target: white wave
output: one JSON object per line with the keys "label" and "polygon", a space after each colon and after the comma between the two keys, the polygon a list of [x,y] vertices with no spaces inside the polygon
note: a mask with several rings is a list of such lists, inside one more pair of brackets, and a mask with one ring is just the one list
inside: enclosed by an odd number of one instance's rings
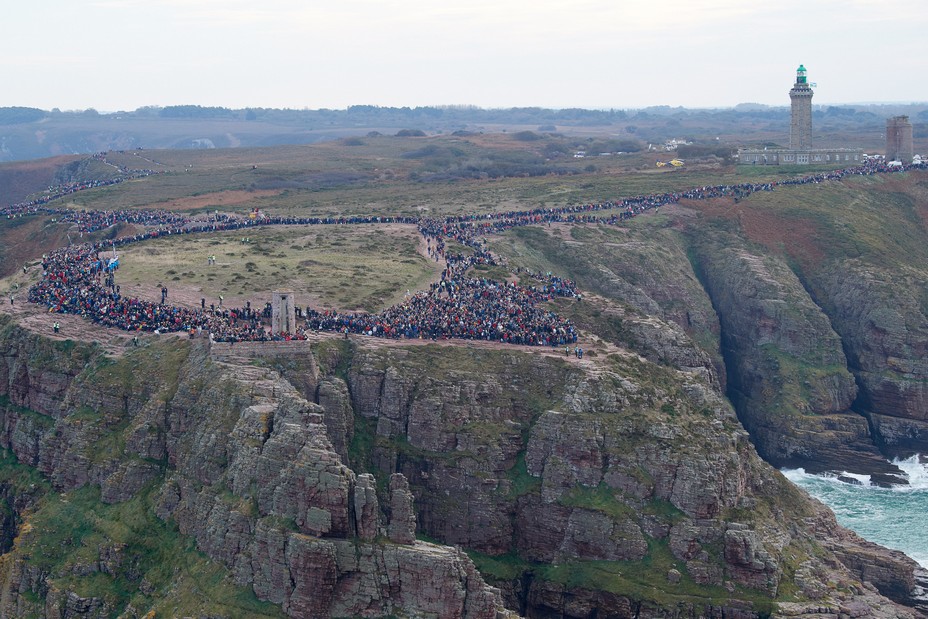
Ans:
{"label": "white wave", "polygon": [[[924,463],[921,455],[897,460],[891,462],[904,473],[909,483],[890,487],[872,485],[868,476],[844,474],[810,474],[802,469],[785,469],[781,471],[787,479],[804,489],[830,507],[840,523],[874,542],[903,551],[924,567],[928,568],[928,536],[924,535],[923,516],[928,510],[928,464]],[[852,478],[862,483],[858,484],[841,481],[841,477]]]}
{"label": "white wave", "polygon": [[916,553],[911,551],[906,554],[919,564],[922,568],[928,569],[928,553]]}
{"label": "white wave", "polygon": [[[892,486],[892,490],[907,492],[928,490],[928,467],[920,453],[909,458],[892,460],[891,464],[896,465],[904,474],[909,484]],[[886,489],[882,486],[876,486],[871,483],[871,476],[846,472],[814,474],[807,473],[802,467],[795,469],[781,469],[781,473],[791,481],[797,484],[801,482],[811,480],[826,481],[841,484],[856,485],[845,481],[849,479],[856,480],[863,487]]]}
{"label": "white wave", "polygon": [[851,485],[855,486],[858,484],[852,484],[846,481],[848,478],[856,480],[860,486],[871,486],[871,477],[868,475],[843,472],[839,474],[828,472],[830,473],[812,474],[808,473],[801,467],[796,469],[781,469],[781,473],[788,479],[795,484],[799,484],[804,481],[815,480],[832,482],[836,484]]}
{"label": "white wave", "polygon": [[909,483],[909,489],[914,490],[928,490],[928,464],[923,463],[921,454],[917,454],[909,458],[901,460],[893,460],[892,463],[900,468],[905,474]]}

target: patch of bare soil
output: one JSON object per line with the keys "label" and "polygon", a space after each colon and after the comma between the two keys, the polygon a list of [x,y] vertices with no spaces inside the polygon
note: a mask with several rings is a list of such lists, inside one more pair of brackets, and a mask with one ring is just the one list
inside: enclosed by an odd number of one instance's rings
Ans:
{"label": "patch of bare soil", "polygon": [[[146,333],[135,334],[117,329],[102,327],[80,316],[50,312],[46,307],[27,302],[27,292],[30,285],[36,281],[41,273],[41,266],[33,266],[25,276],[21,273],[5,280],[2,287],[5,293],[0,304],[0,314],[11,315],[21,327],[50,339],[62,341],[71,340],[98,344],[110,355],[117,357],[122,355],[133,343],[133,337],[138,335],[140,343],[156,336]],[[14,302],[10,303],[8,289],[13,289]],[[53,332],[56,321],[59,325],[59,333]],[[174,334],[159,337],[181,337]]]}

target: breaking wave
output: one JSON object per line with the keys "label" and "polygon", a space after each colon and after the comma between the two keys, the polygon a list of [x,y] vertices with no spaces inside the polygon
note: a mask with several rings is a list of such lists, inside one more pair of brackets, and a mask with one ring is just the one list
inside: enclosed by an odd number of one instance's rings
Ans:
{"label": "breaking wave", "polygon": [[928,537],[924,533],[924,517],[928,510],[928,466],[920,455],[892,462],[906,474],[908,485],[888,488],[872,485],[869,476],[846,473],[838,474],[808,474],[802,469],[783,469],[783,474],[790,480],[830,507],[834,512],[840,524],[856,532],[867,539],[890,548],[901,550],[924,567],[928,568]]}

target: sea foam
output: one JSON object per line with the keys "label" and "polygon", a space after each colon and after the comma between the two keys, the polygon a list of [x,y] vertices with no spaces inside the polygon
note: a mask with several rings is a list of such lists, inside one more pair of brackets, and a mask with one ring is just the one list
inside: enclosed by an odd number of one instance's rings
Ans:
{"label": "sea foam", "polygon": [[[807,473],[802,469],[791,469],[782,471],[787,478],[830,507],[841,524],[853,530],[867,539],[885,546],[903,551],[924,567],[928,568],[928,537],[924,533],[924,514],[928,512],[928,467],[919,455],[892,461],[905,475],[909,483],[887,488],[871,484],[870,476],[846,473],[814,475]],[[857,483],[850,483],[841,479],[854,479]]]}

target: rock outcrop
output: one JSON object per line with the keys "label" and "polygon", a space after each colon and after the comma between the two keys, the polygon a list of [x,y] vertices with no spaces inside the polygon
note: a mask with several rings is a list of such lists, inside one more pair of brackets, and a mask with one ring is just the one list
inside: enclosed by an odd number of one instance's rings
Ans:
{"label": "rock outcrop", "polygon": [[894,271],[855,260],[848,260],[835,265],[819,276],[835,329],[840,333],[849,357],[849,364],[860,384],[860,392],[856,405],[870,420],[879,442],[889,456],[902,457],[928,452],[928,309],[924,296],[924,281],[918,273],[899,265]]}
{"label": "rock outcrop", "polygon": [[[504,612],[499,592],[486,586],[468,557],[454,549],[416,541],[412,496],[401,474],[391,478],[391,520],[384,527],[373,475],[357,475],[344,464],[328,439],[322,406],[308,402],[274,370],[208,362],[208,342],[157,345],[136,354],[161,367],[158,372],[125,374],[119,362],[85,365],[86,359],[54,346],[45,358],[34,354],[48,343],[10,327],[0,341],[3,354],[0,412],[4,429],[0,444],[25,462],[46,473],[60,491],[94,483],[101,487],[103,501],[126,501],[146,486],[157,484],[156,512],[195,539],[202,552],[227,566],[238,584],[252,588],[259,598],[276,603],[291,617],[411,615],[494,619]],[[58,573],[37,576],[48,616],[108,616],[118,609],[105,600],[41,584]],[[28,561],[19,571],[10,572],[3,608],[17,608],[28,568]],[[126,438],[123,448],[98,455],[94,448],[106,429]],[[105,573],[119,558],[119,548],[110,548],[91,571]],[[53,398],[38,378],[49,375],[35,360],[56,365]],[[397,543],[377,541],[382,529]]]}
{"label": "rock outcrop", "polygon": [[[808,414],[796,417],[802,436],[786,427],[785,439],[775,444],[780,427],[764,427],[765,408],[775,420],[784,416],[764,404],[772,400],[738,384],[731,397],[763,454],[776,463],[806,464],[809,470],[852,471],[871,475],[877,484],[905,483],[898,471],[880,460],[910,457],[928,448],[928,400],[925,340],[928,335],[928,306],[924,293],[928,255],[928,204],[925,200],[923,171],[907,174],[831,182],[799,187],[780,186],[777,191],[757,193],[741,206],[726,201],[698,206],[701,216],[685,224],[699,266],[723,324],[723,342],[732,361],[741,366],[728,369],[730,376],[748,376],[745,360],[773,392],[798,387],[814,390],[799,394],[820,419],[810,419]],[[790,332],[805,334],[811,347],[821,342],[824,350],[839,351],[834,366],[782,346]],[[765,335],[749,324],[757,318],[782,354],[765,366],[750,337]],[[820,387],[829,396],[848,393],[832,381],[848,372],[855,378],[856,394],[848,405],[846,396],[833,400],[837,406],[821,408]],[[732,259],[733,252],[748,255],[763,268],[751,274]],[[866,422],[843,415],[847,408]],[[829,437],[828,445],[816,440],[816,436]],[[760,314],[750,315],[749,306]]]}
{"label": "rock outcrop", "polygon": [[[377,446],[372,453],[353,453],[352,465],[403,471],[415,493],[420,525],[427,535],[477,550],[492,571],[496,557],[517,557],[517,577],[499,582],[511,606],[531,615],[557,611],[578,618],[593,608],[628,608],[630,615],[660,606],[653,600],[608,595],[594,586],[596,565],[623,565],[622,570],[671,590],[689,585],[725,593],[716,606],[690,602],[695,615],[717,613],[753,616],[752,603],[737,602],[737,591],[751,591],[775,600],[783,583],[792,583],[797,563],[805,563],[824,574],[834,572],[839,592],[820,592],[808,581],[814,599],[853,603],[862,596],[862,577],[852,575],[836,560],[824,563],[816,557],[822,542],[803,532],[802,519],[817,514],[820,508],[759,460],[736,416],[703,374],[650,365],[633,355],[615,355],[591,373],[564,360],[500,351],[444,350],[436,357],[427,349],[358,349],[347,380],[355,409],[361,417],[355,428],[374,434],[363,443]],[[537,565],[558,565],[575,576],[563,582],[555,569],[538,578]],[[914,571],[914,563],[895,563],[898,569]],[[659,573],[645,565],[664,565]]]}
{"label": "rock outcrop", "polygon": [[[31,352],[42,340],[10,328],[2,338],[5,372],[2,445],[49,476],[58,489],[97,484],[104,500],[118,502],[152,485],[156,514],[196,541],[199,550],[228,568],[234,581],[293,617],[417,615],[494,618],[504,612],[500,591],[487,586],[469,557],[458,550],[416,540],[416,526],[428,537],[471,550],[476,563],[496,578],[508,607],[536,617],[555,611],[566,617],[586,617],[596,607],[624,615],[661,616],[672,607],[693,615],[757,616],[785,601],[800,610],[838,604],[894,608],[899,616],[913,616],[864,586],[869,578],[901,602],[917,598],[916,578],[890,580],[888,573],[914,574],[914,566],[885,552],[840,554],[828,547],[844,531],[835,525],[811,531],[805,521],[819,517],[820,508],[759,459],[738,419],[706,372],[671,368],[622,350],[589,364],[517,351],[426,346],[382,347],[328,340],[302,345],[316,361],[302,363],[303,377],[291,383],[268,362],[239,364],[236,357],[260,358],[261,345],[209,346],[204,340],[178,346],[151,344],[134,352],[133,366],[145,370],[126,373],[126,361],[86,363],[87,356],[51,356],[65,382],[51,409],[33,410],[21,404],[32,390],[10,390],[14,375],[31,379],[41,367]],[[354,420],[344,438],[347,459],[333,448],[330,411],[352,410]],[[57,609],[72,603],[95,609],[93,597],[70,588],[51,595]],[[98,574],[119,564],[122,551],[116,548],[94,561]],[[30,577],[46,599],[54,572]],[[816,583],[824,574],[834,585],[823,591]],[[11,592],[10,608],[25,599]],[[16,574],[21,584],[29,562]]]}
{"label": "rock outcrop", "polygon": [[389,486],[390,498],[390,516],[388,528],[388,536],[391,541],[399,544],[410,545],[415,543],[415,534],[416,518],[413,506],[413,496],[409,488],[409,483],[401,473],[395,473],[390,476]]}
{"label": "rock outcrop", "polygon": [[858,391],[843,351],[841,339],[788,265],[774,256],[754,254],[732,237],[727,243],[707,242],[699,247],[706,285],[721,319],[722,343],[729,379],[729,395],[762,456],[777,467],[803,467],[812,472],[832,470],[881,475],[884,481],[901,482],[899,469],[887,462],[873,441],[867,419],[851,410]]}

